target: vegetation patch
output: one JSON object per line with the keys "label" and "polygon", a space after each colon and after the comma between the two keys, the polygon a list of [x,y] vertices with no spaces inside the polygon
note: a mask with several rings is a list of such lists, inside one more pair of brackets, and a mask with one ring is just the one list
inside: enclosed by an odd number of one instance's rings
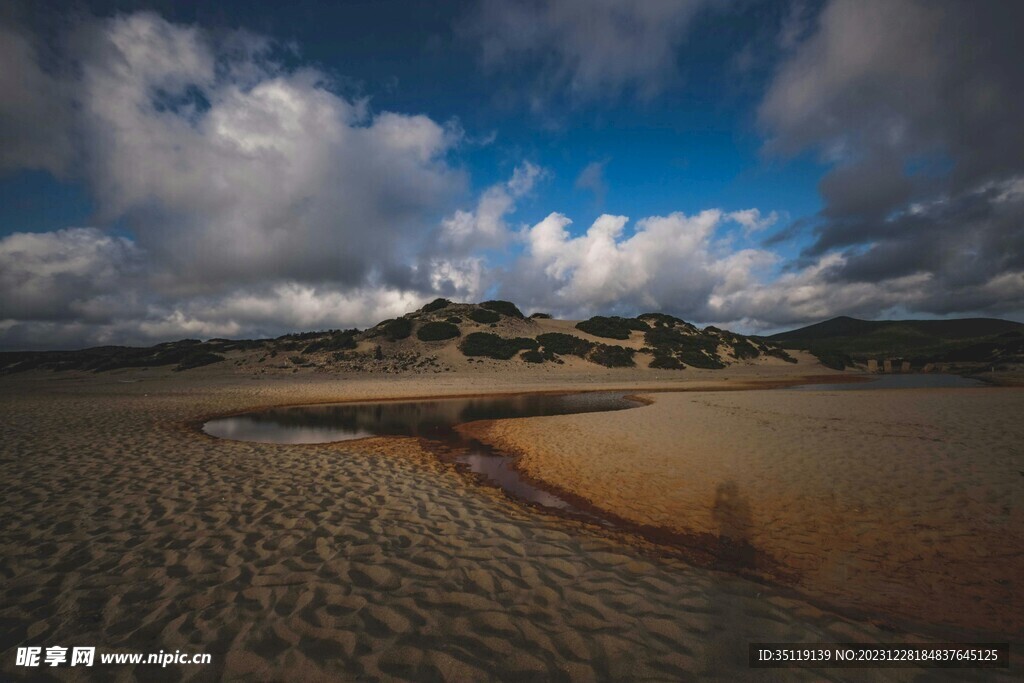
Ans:
{"label": "vegetation patch", "polygon": [[551,319],[552,315],[548,313],[538,312],[533,313],[530,316],[531,319]]}
{"label": "vegetation patch", "polygon": [[446,308],[452,304],[452,301],[442,298],[438,298],[423,306],[420,310],[425,313],[432,312]]}
{"label": "vegetation patch", "polygon": [[701,368],[718,369],[726,366],[717,356],[719,338],[713,335],[698,333],[688,333],[682,328],[656,326],[645,333],[645,344],[653,348],[656,358],[661,357],[661,363],[668,367],[667,357],[673,357],[685,365]]}
{"label": "vegetation patch", "polygon": [[637,320],[640,320],[652,326],[666,326],[670,327],[679,326],[693,327],[692,325],[681,319],[667,314],[651,312],[653,313],[645,313],[637,316]]}
{"label": "vegetation patch", "polygon": [[529,350],[523,352],[520,356],[521,359],[526,362],[533,363],[554,362],[560,364],[564,362],[553,353],[546,350]]}
{"label": "vegetation patch", "polygon": [[628,339],[632,331],[646,331],[651,329],[647,323],[638,319],[632,319],[615,316],[610,317],[600,316],[594,316],[588,320],[577,323],[576,328],[586,333],[599,337],[623,340]]}
{"label": "vegetation patch", "polygon": [[685,369],[686,366],[674,355],[667,354],[656,352],[653,359],[649,364],[649,368],[664,369]]}
{"label": "vegetation patch", "polygon": [[388,321],[383,328],[383,333],[386,338],[391,341],[395,341],[408,338],[412,331],[412,324],[410,320],[404,317]]}
{"label": "vegetation patch", "polygon": [[225,357],[215,353],[199,351],[188,355],[180,361],[178,365],[173,369],[176,371],[182,371],[224,361]]}
{"label": "vegetation patch", "polygon": [[742,338],[737,337],[730,340],[733,348],[732,356],[740,360],[745,360],[757,358],[761,355],[760,350],[753,344],[747,340]]}
{"label": "vegetation patch", "polygon": [[327,337],[314,341],[305,347],[302,351],[303,355],[320,351],[336,351],[347,350],[356,348],[356,341],[355,336],[359,334],[359,329],[351,329],[342,331],[333,331],[329,332]]}
{"label": "vegetation patch", "polygon": [[581,357],[585,357],[595,344],[593,342],[565,333],[551,332],[553,333],[544,333],[537,336],[537,341],[543,346],[545,351],[562,355],[573,355]]}
{"label": "vegetation patch", "polygon": [[500,315],[494,311],[483,309],[473,309],[467,316],[472,320],[480,324],[490,324],[497,323],[500,319]]}
{"label": "vegetation patch", "polygon": [[843,370],[854,365],[852,358],[848,355],[839,351],[828,348],[818,348],[812,346],[808,351],[813,355],[825,366],[831,369],[839,370]]}
{"label": "vegetation patch", "polygon": [[491,310],[506,316],[524,319],[525,317],[518,307],[511,302],[500,300],[491,300],[480,303],[480,306],[485,309]]}
{"label": "vegetation patch", "polygon": [[781,359],[789,363],[797,363],[797,359],[792,356],[782,348],[774,347],[767,347],[764,353],[769,356]]}
{"label": "vegetation patch", "polygon": [[419,340],[428,342],[433,341],[440,341],[454,338],[460,336],[460,331],[457,325],[448,322],[437,321],[425,323],[417,331],[417,336]]}
{"label": "vegetation patch", "polygon": [[606,367],[630,367],[635,366],[634,358],[635,350],[616,345],[597,344],[586,357],[590,361]]}
{"label": "vegetation patch", "polygon": [[452,315],[446,318],[446,322],[453,324],[459,324],[463,321],[461,317]]}
{"label": "vegetation patch", "polygon": [[482,332],[474,332],[464,337],[460,345],[460,349],[465,356],[480,356],[503,360],[508,360],[515,356],[518,352],[526,350],[537,350],[539,346],[537,340],[523,337],[511,338],[504,338],[492,333]]}

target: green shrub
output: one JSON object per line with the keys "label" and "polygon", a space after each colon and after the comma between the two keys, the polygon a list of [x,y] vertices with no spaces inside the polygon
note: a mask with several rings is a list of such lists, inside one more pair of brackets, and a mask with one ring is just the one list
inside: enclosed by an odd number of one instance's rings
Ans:
{"label": "green shrub", "polygon": [[523,361],[531,363],[542,363],[550,359],[547,355],[540,351],[534,350],[530,350],[522,353],[520,357]]}
{"label": "green shrub", "polygon": [[438,298],[433,301],[423,306],[420,310],[425,313],[431,312],[443,309],[452,304],[452,301],[442,298]]}
{"label": "green shrub", "polygon": [[585,357],[588,352],[593,348],[594,343],[576,336],[563,333],[553,332],[538,335],[537,340],[544,348],[547,351],[562,355],[575,355],[581,357]]}
{"label": "green shrub", "polygon": [[640,314],[637,319],[654,326],[666,326],[671,327],[677,325],[691,326],[690,324],[679,318],[669,315],[661,313],[652,313]]}
{"label": "green shrub", "polygon": [[649,364],[649,368],[664,369],[683,369],[686,367],[678,358],[673,355],[659,353],[655,353],[655,356]]}
{"label": "green shrub", "polygon": [[631,331],[645,331],[651,329],[648,324],[640,320],[623,318],[616,316],[611,317],[595,316],[588,320],[577,323],[576,328],[591,335],[606,338],[625,340],[629,338]]}
{"label": "green shrub", "polygon": [[453,315],[446,318],[446,322],[453,324],[459,324],[462,322],[462,318]]}
{"label": "green shrub", "polygon": [[540,312],[536,312],[532,314],[531,313],[530,318],[533,319],[551,319],[553,315],[546,313]]}
{"label": "green shrub", "polygon": [[733,356],[740,360],[758,358],[761,354],[758,348],[745,339],[737,338],[732,341],[733,349]]}
{"label": "green shrub", "polygon": [[479,305],[483,308],[508,316],[522,319],[525,317],[521,311],[512,302],[499,300],[484,301]]}
{"label": "green shrub", "polygon": [[597,344],[586,357],[590,361],[606,367],[627,367],[636,366],[633,357],[636,350],[615,345]]}
{"label": "green shrub", "polygon": [[778,358],[790,363],[797,363],[797,359],[790,355],[788,352],[781,348],[775,347],[769,347],[765,350],[766,355]]}
{"label": "green shrub", "polygon": [[467,315],[472,320],[480,324],[490,324],[497,323],[500,319],[500,315],[497,313],[489,310],[481,309],[474,309]]}
{"label": "green shrub", "polygon": [[417,336],[420,341],[440,341],[454,338],[460,336],[460,331],[457,325],[447,322],[436,321],[426,323],[417,330]]}
{"label": "green shrub", "polygon": [[208,352],[200,351],[196,351],[184,357],[174,369],[177,371],[181,371],[203,366],[223,361],[225,360],[224,356]]}
{"label": "green shrub", "polygon": [[829,368],[837,370],[844,370],[848,367],[853,366],[853,362],[849,355],[836,351],[811,347],[809,352],[817,358],[824,365]]}
{"label": "green shrub", "polygon": [[712,354],[716,353],[719,341],[716,337],[699,333],[695,334],[688,334],[683,330],[678,328],[656,327],[646,332],[644,338],[647,345],[656,349],[671,350],[702,350]]}
{"label": "green shrub", "polygon": [[386,338],[392,341],[400,340],[409,337],[412,331],[412,322],[406,318],[399,318],[390,321],[384,326],[383,331]]}
{"label": "green shrub", "polygon": [[302,351],[303,354],[313,353],[319,351],[337,351],[357,348],[356,345],[355,335],[360,331],[356,329],[332,332],[329,337],[315,341],[306,346]]}
{"label": "green shrub", "polygon": [[[726,366],[717,358],[718,337],[702,333],[688,333],[682,328],[674,328],[659,326],[653,328],[645,333],[645,343],[654,350],[656,357],[673,357],[685,365],[701,368],[718,369]],[[667,368],[669,361],[660,360]]]}
{"label": "green shrub", "polygon": [[676,357],[686,365],[697,368],[712,369],[720,369],[727,366],[721,360],[700,350],[685,349],[676,352]]}
{"label": "green shrub", "polygon": [[520,337],[514,338],[504,338],[492,333],[482,332],[475,332],[465,336],[460,345],[460,349],[465,356],[481,356],[504,360],[510,359],[520,351],[527,350],[536,350],[540,344],[534,339]]}

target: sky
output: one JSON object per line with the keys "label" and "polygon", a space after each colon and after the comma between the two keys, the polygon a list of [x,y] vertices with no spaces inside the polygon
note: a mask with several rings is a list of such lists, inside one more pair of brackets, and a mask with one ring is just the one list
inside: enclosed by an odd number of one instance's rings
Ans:
{"label": "sky", "polygon": [[524,310],[571,318],[659,311],[748,333],[768,333],[843,315],[865,318],[1024,317],[1024,62],[1016,45],[1024,4],[969,0],[482,0],[478,2],[37,2],[6,2],[0,10],[0,348],[10,350],[154,343],[183,338],[254,338],[299,331],[369,326],[443,296],[457,301],[512,300]]}

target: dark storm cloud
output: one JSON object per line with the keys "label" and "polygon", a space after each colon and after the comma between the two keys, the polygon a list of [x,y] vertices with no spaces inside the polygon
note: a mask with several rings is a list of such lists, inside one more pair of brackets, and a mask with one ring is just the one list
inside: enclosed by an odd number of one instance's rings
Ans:
{"label": "dark storm cloud", "polygon": [[845,263],[828,271],[830,281],[875,283],[919,273],[928,277],[917,299],[919,310],[938,313],[979,310],[1018,311],[1024,308],[1024,279],[1021,275],[1024,246],[1024,124],[1024,65],[1019,46],[1020,26],[1024,25],[1024,5],[1012,2],[835,0],[822,9],[815,30],[781,65],[759,109],[759,119],[771,136],[766,148],[771,152],[789,154],[814,148],[833,167],[818,186],[825,205],[805,257],[814,258],[837,249],[845,254]]}

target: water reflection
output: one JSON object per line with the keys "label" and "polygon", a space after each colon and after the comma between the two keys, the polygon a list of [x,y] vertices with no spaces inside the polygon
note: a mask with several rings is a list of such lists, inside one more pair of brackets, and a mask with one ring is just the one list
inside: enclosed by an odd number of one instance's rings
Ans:
{"label": "water reflection", "polygon": [[279,408],[209,421],[202,427],[206,433],[219,438],[281,444],[308,444],[334,442],[377,436],[410,436],[423,438],[442,445],[449,458],[464,465],[514,496],[540,505],[568,510],[573,508],[568,502],[525,481],[514,468],[512,460],[497,453],[486,445],[461,435],[454,427],[471,421],[557,415],[626,409],[637,406],[639,402],[626,399],[623,392],[594,392],[581,394],[529,394],[508,396],[322,405]]}
{"label": "water reflection", "polygon": [[854,382],[834,384],[811,384],[787,387],[790,390],[814,391],[831,390],[843,391],[856,390],[942,388],[967,388],[984,387],[989,385],[979,380],[950,374],[888,374],[874,377],[865,382]]}

